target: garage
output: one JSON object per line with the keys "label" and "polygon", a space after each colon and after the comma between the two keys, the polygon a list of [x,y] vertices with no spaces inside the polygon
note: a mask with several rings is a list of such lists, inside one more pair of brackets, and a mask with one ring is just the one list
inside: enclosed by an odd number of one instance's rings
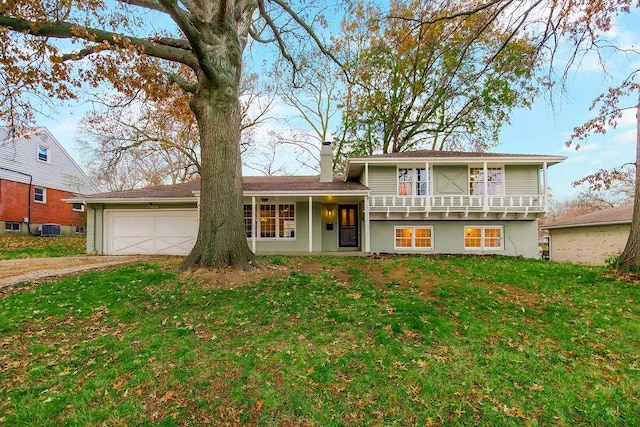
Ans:
{"label": "garage", "polygon": [[198,230],[198,214],[196,209],[167,209],[163,210],[104,210],[104,254],[111,255],[150,254],[185,255],[189,253],[195,244]]}

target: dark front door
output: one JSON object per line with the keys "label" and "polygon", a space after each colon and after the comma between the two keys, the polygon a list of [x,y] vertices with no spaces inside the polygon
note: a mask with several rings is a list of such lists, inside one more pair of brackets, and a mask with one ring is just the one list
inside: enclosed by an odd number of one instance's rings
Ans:
{"label": "dark front door", "polygon": [[338,217],[339,239],[339,247],[358,247],[358,205],[340,205],[338,208]]}

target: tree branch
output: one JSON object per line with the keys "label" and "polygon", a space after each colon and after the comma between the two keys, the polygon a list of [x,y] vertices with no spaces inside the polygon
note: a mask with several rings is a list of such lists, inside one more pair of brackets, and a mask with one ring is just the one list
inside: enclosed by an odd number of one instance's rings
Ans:
{"label": "tree branch", "polygon": [[94,43],[102,43],[103,45],[85,49],[75,55],[71,54],[64,55],[60,58],[64,60],[77,59],[95,52],[103,50],[115,50],[109,48],[114,47],[124,48],[132,46],[141,48],[143,53],[158,58],[182,63],[193,69],[198,66],[196,59],[190,51],[169,46],[158,44],[149,39],[144,39],[92,28],[84,27],[68,22],[45,23],[41,24],[0,14],[0,26],[9,28],[15,31],[31,35],[63,39],[79,38]]}
{"label": "tree branch", "polygon": [[212,81],[214,85],[218,86],[221,82],[219,77],[215,70],[214,66],[202,42],[201,34],[193,23],[194,17],[178,7],[177,0],[158,0],[159,3],[166,8],[167,12],[177,24],[189,42],[192,50],[199,64],[199,67],[208,79]]}

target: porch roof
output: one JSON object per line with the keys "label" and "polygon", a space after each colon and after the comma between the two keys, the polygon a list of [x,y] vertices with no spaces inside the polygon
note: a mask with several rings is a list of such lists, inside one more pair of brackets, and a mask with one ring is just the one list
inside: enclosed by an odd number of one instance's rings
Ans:
{"label": "porch roof", "polygon": [[[348,182],[340,175],[336,175],[332,182],[320,182],[319,176],[249,176],[243,177],[243,195],[247,196],[256,195],[269,195],[273,194],[286,195],[364,195],[368,194],[368,188],[357,182]],[[200,193],[200,180],[171,185],[152,186],[138,189],[100,193],[67,199],[66,202],[91,204],[102,203],[169,202],[169,203],[194,202]]]}

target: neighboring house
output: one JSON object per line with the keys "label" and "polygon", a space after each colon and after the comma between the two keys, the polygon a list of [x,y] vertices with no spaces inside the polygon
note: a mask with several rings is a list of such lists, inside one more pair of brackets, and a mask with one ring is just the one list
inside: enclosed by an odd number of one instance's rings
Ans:
{"label": "neighboring house", "polygon": [[[537,219],[547,212],[547,167],[566,159],[558,156],[419,151],[348,159],[344,176],[332,176],[332,148],[326,143],[321,150],[321,176],[244,177],[244,217],[248,243],[255,253],[299,252],[438,253],[497,254],[538,258],[537,235]],[[93,195],[69,201],[88,205],[88,251],[106,254],[163,253],[170,254],[187,254],[194,245],[198,228],[199,182]]]}
{"label": "neighboring house", "polygon": [[623,250],[628,239],[633,211],[633,203],[617,207],[574,217],[567,219],[546,224],[540,228],[549,232],[549,240],[550,260],[555,261],[594,265],[604,265],[608,258],[618,256]]}
{"label": "neighboring house", "polygon": [[94,191],[87,176],[46,128],[38,128],[31,131],[27,137],[11,138],[8,128],[0,128],[0,235],[4,234],[69,235],[77,233],[84,233],[86,221],[85,206],[80,203],[69,204],[62,200]]}

